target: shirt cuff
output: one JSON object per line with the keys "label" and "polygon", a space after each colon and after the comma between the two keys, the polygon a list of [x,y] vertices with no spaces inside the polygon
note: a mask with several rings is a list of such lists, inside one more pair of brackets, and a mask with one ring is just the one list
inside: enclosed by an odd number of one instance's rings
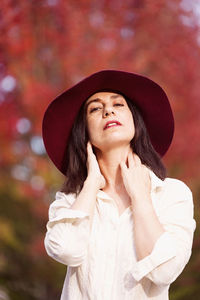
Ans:
{"label": "shirt cuff", "polygon": [[139,281],[149,273],[155,269],[155,268],[171,259],[176,256],[177,251],[176,248],[176,243],[175,241],[169,233],[165,232],[160,237],[157,241],[153,249],[151,254],[148,256],[139,261],[133,266],[132,273],[133,276],[136,281]]}

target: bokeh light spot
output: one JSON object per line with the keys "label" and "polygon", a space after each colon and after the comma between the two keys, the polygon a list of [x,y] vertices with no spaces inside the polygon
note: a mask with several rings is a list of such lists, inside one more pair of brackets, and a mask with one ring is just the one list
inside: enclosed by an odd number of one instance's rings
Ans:
{"label": "bokeh light spot", "polygon": [[100,44],[101,48],[105,51],[110,51],[114,48],[116,43],[114,39],[110,38],[103,38],[102,40],[101,38]]}
{"label": "bokeh light spot", "polygon": [[25,181],[27,181],[29,177],[30,173],[30,169],[25,166],[21,165],[16,165],[12,168],[11,173],[12,177],[18,180]]}
{"label": "bokeh light spot", "polygon": [[122,29],[121,27],[120,33],[121,37],[127,39],[125,38],[129,38],[133,37],[134,33],[134,31],[133,30],[129,28],[123,27]]}
{"label": "bokeh light spot", "polygon": [[13,153],[16,155],[22,155],[26,153],[27,149],[27,145],[25,141],[15,141],[14,143],[13,141],[12,147]]}
{"label": "bokeh light spot", "polygon": [[47,0],[46,2],[48,6],[56,6],[58,4],[58,0]]}
{"label": "bokeh light spot", "polygon": [[3,78],[0,84],[2,90],[6,92],[10,92],[14,90],[16,86],[16,79],[12,76],[11,75],[7,75],[7,76]]}
{"label": "bokeh light spot", "polygon": [[34,136],[33,138],[32,136],[30,143],[32,151],[36,154],[41,155],[42,155],[46,153],[43,141],[41,136]]}
{"label": "bokeh light spot", "polygon": [[38,190],[38,191],[43,189],[45,184],[44,185],[44,181],[42,177],[40,176],[33,176],[31,179],[30,184],[31,182],[31,186],[34,190]]}
{"label": "bokeh light spot", "polygon": [[24,134],[30,131],[31,127],[31,122],[26,118],[20,118],[17,123],[16,126],[17,129],[19,133]]}
{"label": "bokeh light spot", "polygon": [[92,13],[89,18],[89,20],[90,24],[94,27],[98,27],[103,25],[104,21],[104,15],[100,12],[95,12],[97,13]]}

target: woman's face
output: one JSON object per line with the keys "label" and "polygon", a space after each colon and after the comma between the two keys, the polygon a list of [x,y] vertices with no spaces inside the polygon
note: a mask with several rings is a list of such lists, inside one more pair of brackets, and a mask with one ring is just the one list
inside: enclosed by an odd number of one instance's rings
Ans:
{"label": "woman's face", "polygon": [[135,132],[133,117],[125,99],[122,95],[116,93],[108,92],[97,92],[87,99],[86,104],[86,115],[87,125],[90,142],[97,148],[103,151],[104,150],[119,146],[130,144],[130,141],[133,139]]}

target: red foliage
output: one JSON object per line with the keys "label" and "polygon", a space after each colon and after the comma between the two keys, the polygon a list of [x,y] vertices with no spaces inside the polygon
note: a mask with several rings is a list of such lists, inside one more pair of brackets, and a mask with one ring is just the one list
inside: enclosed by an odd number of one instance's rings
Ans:
{"label": "red foliage", "polygon": [[[1,37],[1,56],[3,66],[2,79],[7,74],[11,74],[17,79],[17,86],[14,91],[6,93],[6,100],[0,104],[0,121],[1,131],[0,135],[3,146],[3,157],[7,164],[9,159],[13,162],[11,153],[12,141],[20,138],[16,131],[15,126],[17,119],[24,116],[32,121],[32,132],[40,134],[43,113],[48,103],[60,92],[90,73],[105,68],[116,68],[140,73],[149,76],[161,84],[168,94],[175,114],[176,128],[175,136],[169,156],[166,160],[169,165],[175,162],[184,163],[184,172],[181,176],[197,175],[195,171],[196,162],[199,158],[200,148],[198,131],[200,107],[199,103],[200,89],[199,81],[200,77],[200,52],[197,40],[199,31],[193,20],[188,26],[184,25],[181,18],[186,17],[192,21],[192,12],[183,11],[179,0],[171,1],[116,1],[112,0],[95,2],[91,1],[21,1],[17,2],[4,0],[2,4]],[[9,121],[5,115],[9,109]],[[195,144],[192,148],[190,141]]]}

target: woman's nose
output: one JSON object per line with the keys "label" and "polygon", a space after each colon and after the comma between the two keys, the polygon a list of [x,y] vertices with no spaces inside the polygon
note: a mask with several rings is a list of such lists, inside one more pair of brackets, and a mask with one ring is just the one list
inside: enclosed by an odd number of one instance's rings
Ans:
{"label": "woman's nose", "polygon": [[105,108],[103,114],[104,117],[106,117],[110,115],[111,114],[115,114],[113,108],[109,107],[111,108]]}

